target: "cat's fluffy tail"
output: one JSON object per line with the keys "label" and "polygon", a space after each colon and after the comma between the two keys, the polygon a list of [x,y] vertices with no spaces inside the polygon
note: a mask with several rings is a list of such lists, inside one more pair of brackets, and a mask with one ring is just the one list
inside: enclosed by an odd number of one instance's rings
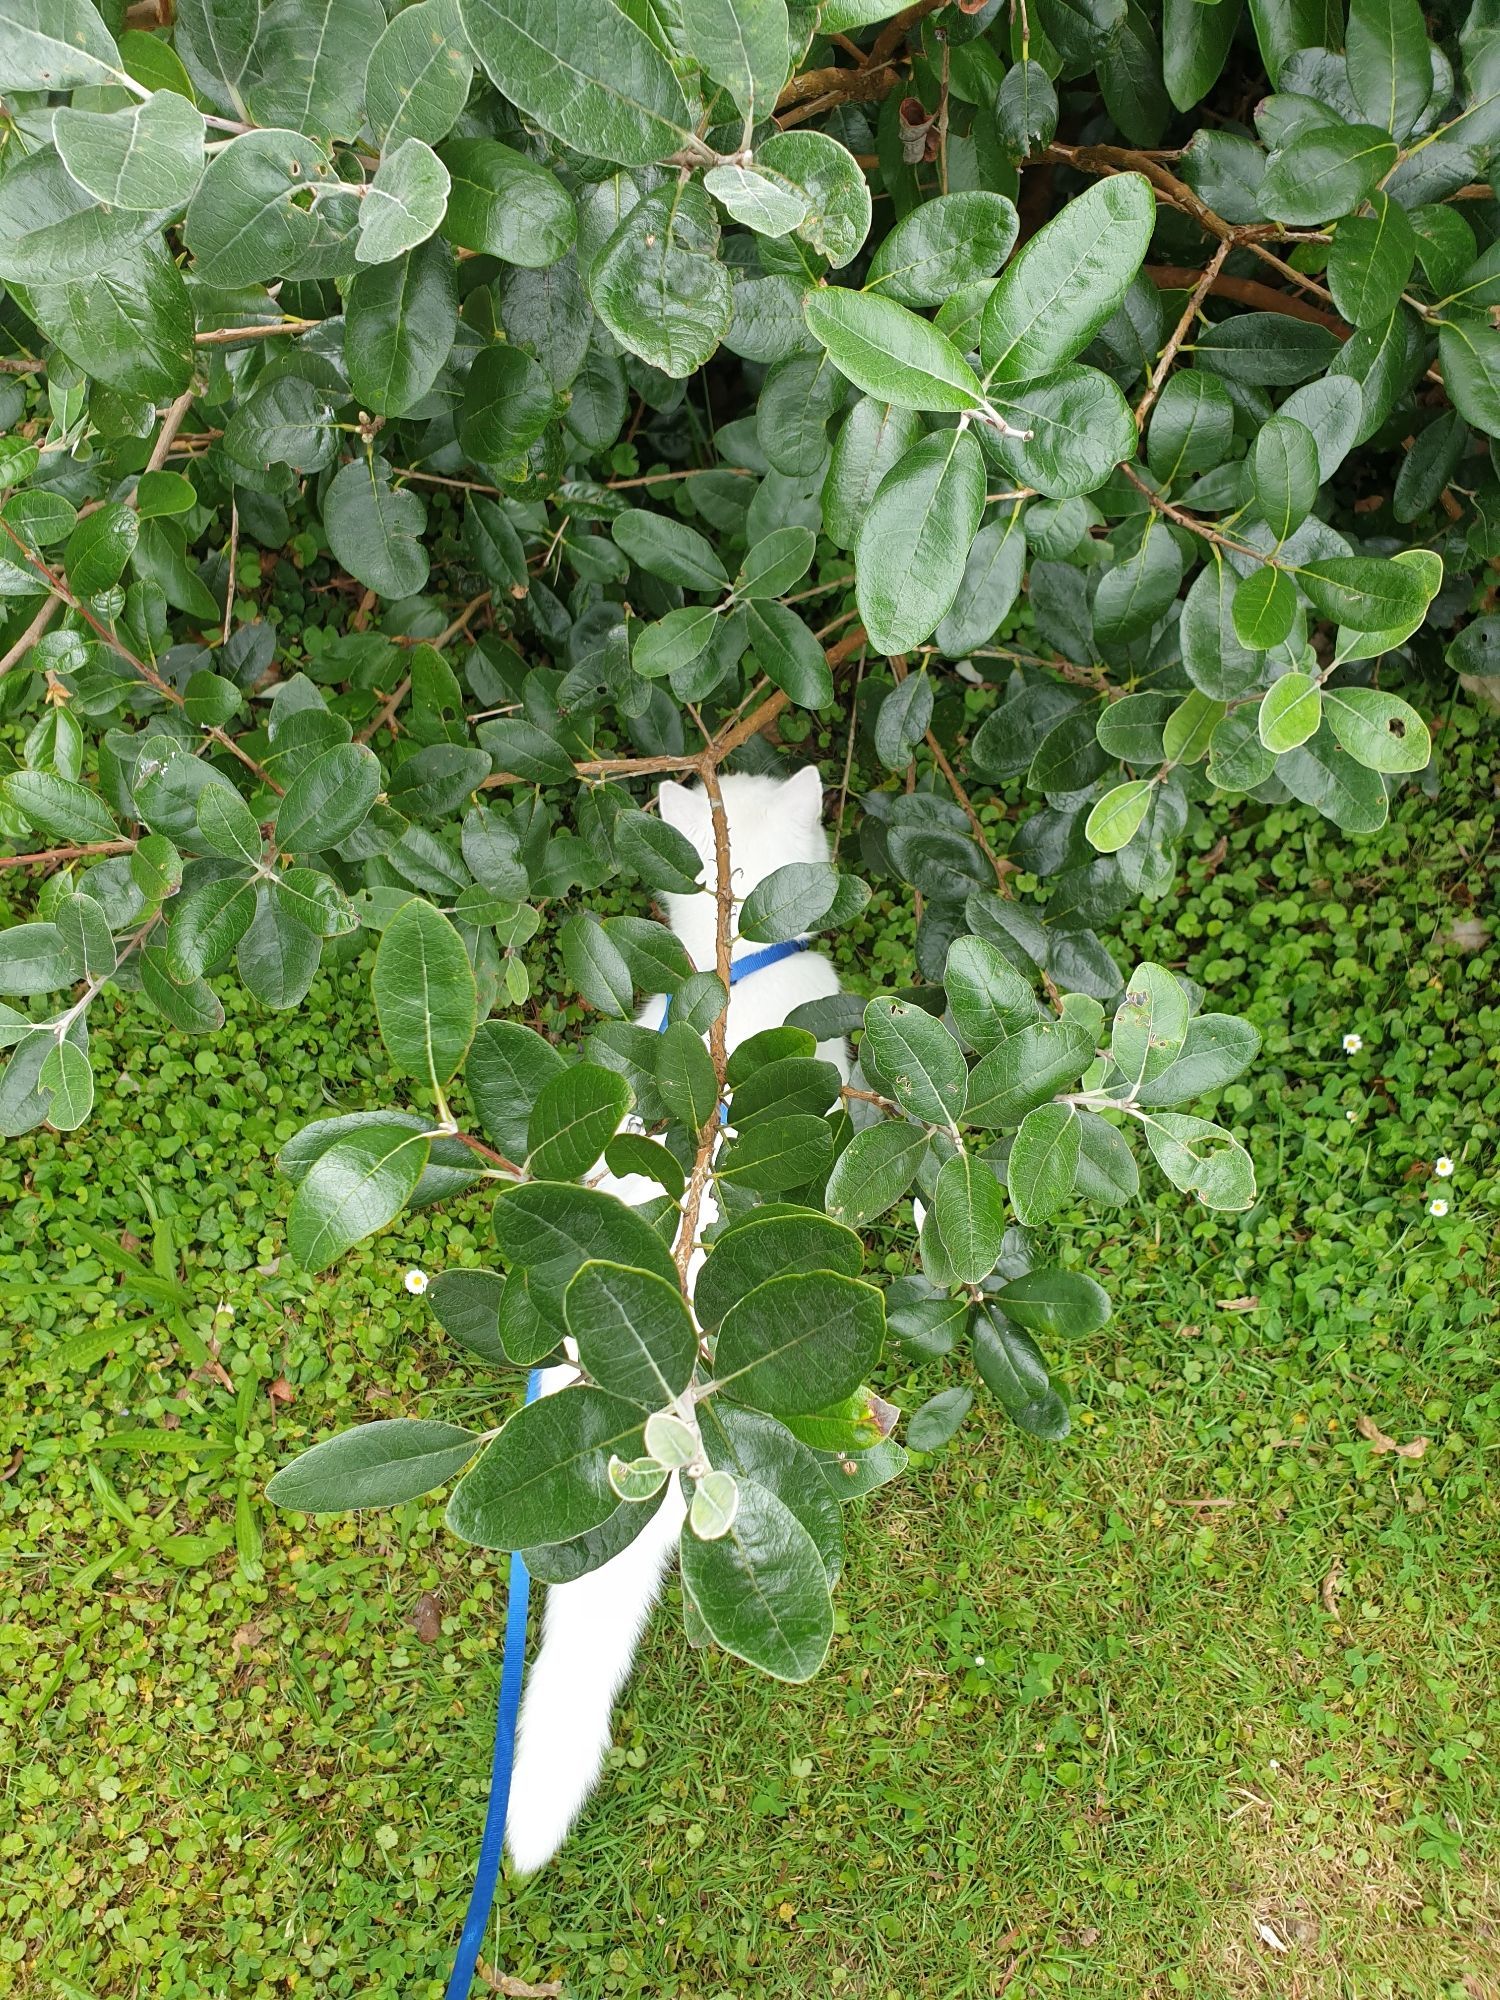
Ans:
{"label": "cat's fluffy tail", "polygon": [[514,1865],[525,1874],[538,1869],[558,1851],[597,1782],[610,1741],[612,1705],[630,1673],[636,1649],[679,1537],[686,1509],[674,1478],[652,1520],[628,1547],[597,1570],[547,1590],[542,1644],[526,1680],[507,1824],[507,1842]]}

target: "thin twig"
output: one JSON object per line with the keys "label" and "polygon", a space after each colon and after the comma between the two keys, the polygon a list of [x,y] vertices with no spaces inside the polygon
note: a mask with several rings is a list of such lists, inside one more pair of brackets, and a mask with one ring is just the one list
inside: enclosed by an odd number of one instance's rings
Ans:
{"label": "thin twig", "polygon": [[971,800],[932,730],[926,732],[926,745],[944,776],[956,801],[965,813],[978,844],[994,870],[1000,894],[1008,898],[1012,893],[1007,879],[1010,874],[1020,872],[1017,866],[1006,857],[998,856],[991,847]]}
{"label": "thin twig", "polygon": [[62,599],[55,593],[47,597],[26,629],[0,659],[0,679],[42,638],[62,607]]}
{"label": "thin twig", "polygon": [[[389,726],[412,684],[412,677],[408,674],[401,681],[374,719],[357,732],[353,740],[357,743],[367,743],[383,728]],[[469,601],[455,619],[433,641],[419,640],[414,644],[430,644],[439,652],[465,629],[479,608],[490,601],[491,593],[487,588]]]}
{"label": "thin twig", "polygon": [[0,870],[36,866],[48,866],[85,857],[133,852],[138,842],[132,838],[109,841],[61,846],[31,853],[0,857]]}
{"label": "thin twig", "polygon": [[1183,341],[1232,248],[1229,240],[1219,240],[1208,265],[1200,275],[1154,370],[1135,413],[1137,427],[1142,428],[1164,384]]}

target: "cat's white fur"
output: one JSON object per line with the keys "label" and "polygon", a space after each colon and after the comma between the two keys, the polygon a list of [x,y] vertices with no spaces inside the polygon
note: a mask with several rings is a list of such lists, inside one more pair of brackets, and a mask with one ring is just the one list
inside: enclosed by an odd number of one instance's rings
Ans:
{"label": "cat's white fur", "polygon": [[[609,1562],[580,1579],[548,1588],[541,1646],[527,1676],[507,1824],[507,1842],[514,1866],[529,1874],[556,1854],[597,1782],[610,1741],[610,1718],[679,1538],[686,1511],[677,1481],[673,1479],[657,1512],[636,1540]],[[830,847],[821,822],[822,788],[816,766],[806,766],[789,780],[733,773],[721,779],[738,924],[738,907],[763,878],[787,863],[827,861]],[[780,1025],[801,1004],[838,992],[837,976],[827,959],[806,950],[753,974],[731,988],[726,1037],[728,1050],[765,1029]],[[703,791],[667,781],[659,789],[660,817],[687,837],[704,861],[704,881],[717,881],[710,803]],[[665,896],[670,923],[698,969],[713,969],[716,949],[716,901],[709,887],[697,893]],[[617,1177],[601,1171],[590,1182],[629,1203],[642,1203],[660,1190],[644,1176]],[[574,1368],[559,1366],[544,1372],[541,1394],[552,1394],[577,1379]],[[841,1040],[820,1043],[818,1053],[849,1075],[847,1050]],[[649,999],[637,1018],[644,1027],[660,1028],[666,996]],[[705,1196],[699,1222],[706,1228],[718,1215],[710,1194]]]}

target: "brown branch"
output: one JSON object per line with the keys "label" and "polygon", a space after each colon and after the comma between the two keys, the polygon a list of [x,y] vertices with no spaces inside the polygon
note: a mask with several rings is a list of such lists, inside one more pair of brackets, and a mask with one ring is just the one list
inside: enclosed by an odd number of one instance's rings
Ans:
{"label": "brown branch", "polygon": [[1166,380],[1178,351],[1206,296],[1212,289],[1232,246],[1227,240],[1220,240],[1207,266],[1198,277],[1176,325],[1149,380],[1146,390],[1134,413],[1138,429],[1142,428]]}
{"label": "brown branch", "polygon": [[138,842],[132,838],[110,841],[62,846],[26,854],[0,857],[0,870],[34,866],[47,866],[84,857],[133,852]]}
{"label": "brown branch", "polygon": [[0,679],[4,676],[32,647],[44,634],[62,607],[62,599],[54,593],[47,597],[26,629],[0,659]]}
{"label": "brown branch", "polygon": [[[30,565],[39,571],[54,596],[80,615],[100,639],[122,658],[164,699],[180,709],[185,707],[185,697],[136,654],[79,599],[68,589],[64,581],[24,543],[7,521],[0,517],[0,527]],[[211,726],[204,732],[238,760],[272,791],[282,797],[285,789],[221,727]]]}
{"label": "brown branch", "polygon": [[0,373],[6,374],[23,375],[46,372],[46,364],[44,360],[25,357],[7,357],[0,357]]}
{"label": "brown branch", "polygon": [[1012,894],[1006,877],[1021,870],[1006,857],[998,856],[991,847],[972,802],[933,732],[930,728],[924,737],[927,746],[969,822],[977,843],[994,869],[1000,894],[1007,898]]}
{"label": "brown branch", "polygon": [[[1350,336],[1350,329],[1336,316],[1278,289],[1254,280],[1219,272],[1209,290],[1213,295],[1225,297],[1255,309],[1279,313],[1305,322],[1326,326],[1344,340]],[[1201,274],[1190,267],[1146,266],[1143,273],[1162,289],[1182,289],[1193,285]],[[1260,246],[1245,246],[1254,250]]]}
{"label": "brown branch", "polygon": [[1161,197],[1196,221],[1204,232],[1220,240],[1243,243],[1252,232],[1265,229],[1274,234],[1276,225],[1253,225],[1250,230],[1236,228],[1212,211],[1187,184],[1168,171],[1157,157],[1135,149],[1106,146],[1077,146],[1052,144],[1038,156],[1042,164],[1066,164],[1098,176],[1135,171],[1145,177]]}
{"label": "brown branch", "polygon": [[[353,740],[357,743],[367,743],[383,728],[392,724],[396,713],[412,685],[412,677],[408,674],[401,681],[374,719],[357,732]],[[464,631],[479,608],[490,601],[491,591],[485,590],[469,601],[455,619],[433,641],[415,640],[411,644],[431,644],[435,650],[441,651],[459,634]]]}
{"label": "brown branch", "polygon": [[213,329],[195,334],[195,344],[205,346],[232,346],[284,335],[295,337],[311,331],[325,322],[313,319],[289,319],[247,326]]}
{"label": "brown branch", "polygon": [[727,818],[713,745],[702,755],[701,778],[709,802],[715,853],[716,934],[716,973],[727,998],[710,1028],[708,1042],[716,1083],[716,1100],[701,1129],[674,1249],[674,1257],[684,1293],[688,1285],[688,1273],[697,1234],[703,1196],[712,1173],[714,1155],[720,1134],[719,1106],[724,1100],[727,1062],[727,1001],[731,980],[733,912],[734,904]]}
{"label": "brown branch", "polygon": [[1122,463],[1119,469],[1123,475],[1147,500],[1154,510],[1196,535],[1217,545],[1253,558],[1257,563],[1276,565],[1264,552],[1225,534],[1181,508],[1167,501],[1140,478],[1131,464]]}
{"label": "brown branch", "polygon": [[491,1162],[498,1168],[507,1172],[519,1179],[524,1178],[523,1171],[505,1156],[470,1134],[458,1130],[450,1135],[457,1140]]}

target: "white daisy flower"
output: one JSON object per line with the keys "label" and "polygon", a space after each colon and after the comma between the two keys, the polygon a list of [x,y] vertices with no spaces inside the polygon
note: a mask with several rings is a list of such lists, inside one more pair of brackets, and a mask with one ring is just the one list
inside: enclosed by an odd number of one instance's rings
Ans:
{"label": "white daisy flower", "polygon": [[1441,1197],[1436,1197],[1429,1204],[1429,1214],[1436,1218],[1445,1217],[1449,1212],[1449,1203]]}
{"label": "white daisy flower", "polygon": [[1350,1033],[1343,1036],[1342,1046],[1345,1053],[1351,1055],[1360,1052],[1363,1046],[1362,1037],[1357,1033]]}
{"label": "white daisy flower", "polygon": [[1434,1171],[1439,1178],[1449,1178],[1454,1174],[1455,1162],[1447,1155],[1438,1157],[1435,1162]]}
{"label": "white daisy flower", "polygon": [[974,1656],[974,1665],[981,1668],[985,1665],[985,1657],[982,1654]]}
{"label": "white daisy flower", "polygon": [[406,1272],[403,1282],[406,1290],[412,1295],[420,1296],[428,1289],[430,1280],[425,1272],[417,1268],[411,1268]]}

